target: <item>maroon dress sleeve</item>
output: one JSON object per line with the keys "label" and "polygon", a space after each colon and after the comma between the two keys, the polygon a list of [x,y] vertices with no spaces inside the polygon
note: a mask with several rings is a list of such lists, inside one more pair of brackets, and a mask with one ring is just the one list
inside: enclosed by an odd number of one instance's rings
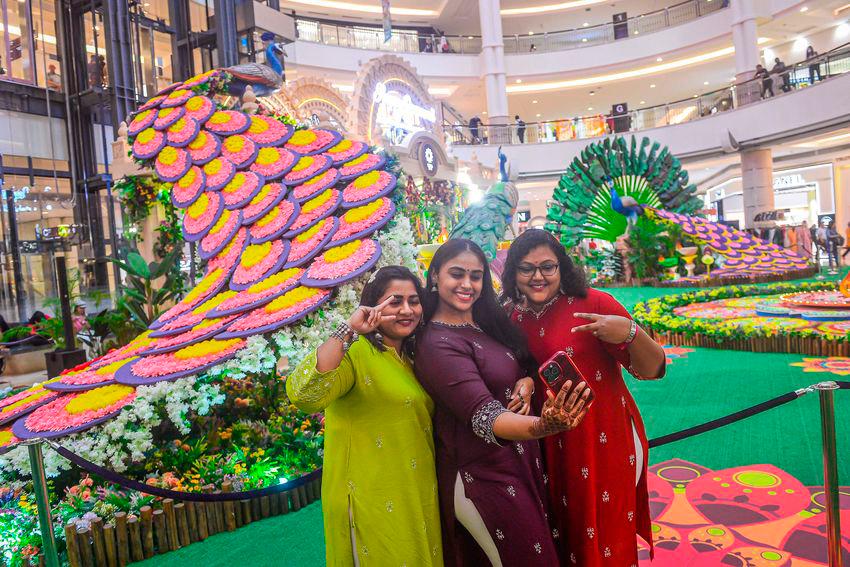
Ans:
{"label": "maroon dress sleeve", "polygon": [[[598,305],[596,313],[606,315],[618,315],[632,320],[632,316],[614,297],[607,293],[603,292],[598,292]],[[631,360],[628,348],[621,348],[621,345],[601,342],[606,351],[616,360],[631,374],[637,378],[642,379],[631,367]],[[666,360],[664,369],[663,367],[659,378],[663,377],[666,371]]]}
{"label": "maroon dress sleeve", "polygon": [[[493,423],[500,413],[508,411],[500,402],[496,400],[486,385],[475,362],[471,344],[450,331],[432,329],[426,335],[425,339],[418,344],[415,360],[415,370],[417,378],[434,401],[448,410],[459,422],[468,424],[476,435],[480,437],[487,443],[498,443],[492,430]],[[443,333],[451,336],[444,339]]]}

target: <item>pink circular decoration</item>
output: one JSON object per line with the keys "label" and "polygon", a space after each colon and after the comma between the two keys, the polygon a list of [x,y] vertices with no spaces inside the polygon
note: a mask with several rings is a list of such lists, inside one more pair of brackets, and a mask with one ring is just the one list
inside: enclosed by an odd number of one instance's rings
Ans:
{"label": "pink circular decoration", "polygon": [[217,294],[226,284],[231,272],[230,268],[223,268],[218,266],[212,267],[208,266],[208,271],[198,284],[179,302],[164,313],[155,321],[148,328],[154,331],[160,329],[181,315],[193,309],[200,304]]}
{"label": "pink circular decoration", "polygon": [[206,189],[209,191],[217,191],[229,183],[235,175],[236,171],[236,166],[230,161],[221,156],[211,159],[204,165],[203,169],[206,176]]}
{"label": "pink circular decoration", "polygon": [[312,155],[321,153],[329,149],[339,143],[342,139],[342,135],[335,131],[320,129],[311,129],[307,130],[296,130],[290,138],[285,147],[289,150],[304,155]]}
{"label": "pink circular decoration", "polygon": [[12,428],[15,435],[22,439],[26,439],[38,437],[45,438],[50,438],[62,436],[82,431],[112,418],[135,399],[136,391],[132,392],[110,405],[100,409],[87,411],[76,414],[69,413],[66,409],[67,405],[79,396],[87,395],[94,390],[87,392],[82,392],[67,394],[43,406],[25,418],[17,421]]}
{"label": "pink circular decoration", "polygon": [[304,182],[315,176],[317,176],[327,170],[331,167],[332,159],[321,154],[311,156],[303,156],[298,161],[284,178],[284,182],[289,185],[296,185]]}
{"label": "pink circular decoration", "polygon": [[198,74],[183,82],[183,87],[189,89],[202,85],[219,76],[221,70],[215,69]]}
{"label": "pink circular decoration", "polygon": [[305,271],[300,268],[285,269],[268,277],[227,299],[207,314],[207,318],[213,318],[240,314],[265,304],[288,291],[297,287]]}
{"label": "pink circular decoration", "polygon": [[[317,309],[330,298],[332,290],[314,289],[314,295],[287,308],[274,310],[274,302],[258,307],[235,321],[226,331],[219,335],[220,338],[237,338],[270,332],[296,321]],[[296,294],[303,290],[305,286],[299,286],[278,297],[275,301],[285,298],[287,294]]]}
{"label": "pink circular decoration", "polygon": [[140,112],[148,110],[159,106],[161,102],[165,99],[165,95],[158,95],[160,96],[155,96],[150,99],[139,107]]}
{"label": "pink circular decoration", "polygon": [[221,135],[228,135],[239,134],[245,131],[249,126],[249,120],[246,114],[237,111],[229,110],[218,110],[210,116],[205,125],[208,130]]}
{"label": "pink circular decoration", "polygon": [[256,157],[258,152],[258,148],[254,142],[246,136],[241,134],[229,136],[222,141],[222,156],[230,161],[239,168],[247,167]]}
{"label": "pink circular decoration", "polygon": [[216,110],[215,105],[210,98],[204,96],[196,95],[187,100],[184,106],[186,110],[186,115],[196,120],[202,124],[208,120]]}
{"label": "pink circular decoration", "polygon": [[196,138],[200,130],[200,125],[196,120],[184,116],[179,119],[167,129],[167,139],[170,145],[178,147],[185,147]]}
{"label": "pink circular decoration", "polygon": [[335,185],[339,178],[339,171],[333,168],[329,168],[324,173],[315,176],[303,183],[295,187],[292,192],[294,199],[300,203],[307,201],[321,193],[325,190]]}
{"label": "pink circular decoration", "polygon": [[145,160],[150,159],[157,155],[166,145],[166,137],[163,132],[154,130],[153,128],[147,128],[138,134],[133,143],[132,150],[134,158]]}
{"label": "pink circular decoration", "polygon": [[207,272],[218,269],[224,270],[228,275],[232,273],[239,261],[241,255],[248,243],[249,235],[246,227],[242,227],[220,253],[208,261],[207,266]]}
{"label": "pink circular decoration", "polygon": [[307,263],[321,251],[328,243],[339,228],[339,217],[330,216],[323,219],[317,223],[311,228],[297,235],[291,239],[290,251],[284,268],[289,268],[301,266]]}
{"label": "pink circular decoration", "polygon": [[366,173],[383,167],[386,160],[382,157],[375,154],[367,153],[345,163],[339,168],[342,181],[348,181]]}
{"label": "pink circular decoration", "polygon": [[266,243],[247,245],[234,272],[229,285],[231,290],[240,291],[247,288],[281,269],[287,259],[290,243],[284,240],[273,240]]}
{"label": "pink circular decoration", "polygon": [[253,115],[251,118],[251,124],[244,134],[261,147],[272,146],[279,146],[288,140],[292,135],[294,131],[294,127],[284,123],[270,116],[258,115]]}
{"label": "pink circular decoration", "polygon": [[151,331],[145,331],[125,346],[112,350],[100,357],[91,361],[85,369],[98,369],[118,361],[126,360],[146,348],[153,341],[148,336]]}
{"label": "pink circular decoration", "polygon": [[325,154],[333,160],[333,166],[339,166],[346,162],[356,158],[368,151],[368,146],[365,142],[344,139],[336,145],[328,149]]}
{"label": "pink circular decoration", "polygon": [[[59,396],[59,393],[34,386],[17,394],[4,399],[5,404],[0,410],[0,425],[8,423],[18,418],[31,412],[37,408],[54,400]],[[12,404],[17,404],[13,408]]]}
{"label": "pink circular decoration", "polygon": [[226,209],[241,209],[253,199],[260,191],[264,184],[264,179],[259,175],[253,172],[247,171],[239,171],[234,176],[229,183],[222,188],[221,193],[224,199]]}
{"label": "pink circular decoration", "polygon": [[284,199],[279,204],[274,207],[265,215],[250,225],[249,230],[252,244],[257,244],[277,238],[283,234],[292,224],[300,212],[300,205],[292,200]]}
{"label": "pink circular decoration", "polygon": [[238,210],[234,211],[225,209],[217,222],[201,240],[198,249],[199,255],[201,259],[206,260],[215,256],[222,251],[235,235],[242,225],[242,212]]}
{"label": "pink circular decoration", "polygon": [[[397,178],[392,174],[386,171],[380,170],[376,172],[375,171],[359,176],[348,184],[343,191],[343,200],[341,206],[345,208],[357,207],[373,200],[377,197],[387,195],[395,189],[397,184]],[[369,182],[368,185],[364,182]]]}
{"label": "pink circular decoration", "polygon": [[219,156],[221,149],[221,143],[219,139],[216,135],[201,129],[195,139],[188,144],[187,148],[195,165],[202,165]]}
{"label": "pink circular decoration", "polygon": [[184,349],[194,349],[199,345],[192,345],[174,352],[166,353],[143,358],[122,367],[116,374],[116,381],[121,384],[138,385],[152,384],[157,382],[173,380],[199,373],[234,357],[236,353],[247,345],[246,340],[235,341],[231,344],[216,338],[198,344],[219,344],[227,347],[218,351],[202,356],[197,356],[186,358],[179,356]]}
{"label": "pink circular decoration", "polygon": [[333,262],[329,261],[330,255],[338,252],[343,246],[347,246],[351,243],[328,249],[311,263],[302,279],[302,285],[322,288],[335,287],[360,275],[373,267],[380,257],[381,251],[380,245],[375,240],[368,239],[360,241],[358,249],[346,258]]}
{"label": "pink circular decoration", "polygon": [[156,110],[150,109],[144,111],[138,112],[133,118],[128,126],[128,136],[134,137],[140,132],[152,126],[157,116]]}
{"label": "pink circular decoration", "polygon": [[341,192],[335,189],[329,189],[302,205],[301,209],[301,213],[284,236],[290,238],[307,229],[320,220],[330,215],[337,209],[342,197]]}
{"label": "pink circular decoration", "polygon": [[282,177],[288,173],[296,163],[298,155],[282,148],[274,147],[264,147],[259,149],[258,153],[253,164],[250,166],[250,170],[263,176],[268,180],[273,180]]}
{"label": "pink circular decoration", "polygon": [[123,365],[126,359],[113,362],[114,366],[106,365],[95,368],[90,368],[77,372],[72,372],[61,375],[57,381],[45,385],[45,388],[59,392],[70,392],[83,391],[114,383],[114,374],[118,366]]}
{"label": "pink circular decoration", "polygon": [[171,84],[159,90],[155,95],[156,96],[166,95],[171,92],[178,87],[182,85],[182,81],[178,81]]}
{"label": "pink circular decoration", "polygon": [[286,195],[286,186],[279,183],[265,183],[260,190],[243,209],[244,224],[250,224],[262,217],[281,201]]}
{"label": "pink circular decoration", "polygon": [[[351,209],[339,217],[340,221],[340,226],[329,243],[334,246],[346,243],[352,240],[362,238],[373,233],[385,225],[395,214],[395,206],[389,198],[381,197],[377,201]],[[352,216],[357,216],[360,211],[364,213],[369,213],[368,217],[361,220],[352,220]]]}
{"label": "pink circular decoration", "polygon": [[197,241],[204,237],[217,222],[222,214],[223,210],[223,200],[219,194],[214,192],[205,191],[191,206],[187,208],[184,215],[182,232],[185,240],[191,242]]}
{"label": "pink circular decoration", "polygon": [[154,166],[156,173],[162,181],[176,181],[182,177],[188,172],[192,165],[191,159],[187,150],[183,148],[177,148],[166,145],[158,154]]}
{"label": "pink circular decoration", "polygon": [[162,337],[155,340],[148,349],[142,352],[140,356],[152,356],[175,351],[185,347],[214,337],[227,327],[236,317],[234,316],[223,316],[225,317],[205,318],[188,330],[174,336]]}
{"label": "pink circular decoration", "polygon": [[161,104],[161,108],[170,108],[182,105],[187,101],[194,96],[194,92],[189,89],[182,88],[173,91],[169,94],[166,97]]}
{"label": "pink circular decoration", "polygon": [[218,293],[190,311],[169,320],[159,328],[151,332],[149,336],[154,339],[148,346],[152,349],[160,339],[164,337],[173,337],[181,335],[189,331],[204,321],[206,317],[212,310],[229,297],[236,295],[235,291],[225,290]]}
{"label": "pink circular decoration", "polygon": [[192,166],[187,173],[173,184],[171,195],[172,203],[179,208],[185,208],[191,205],[200,195],[203,191],[205,180],[205,175],[199,166]]}
{"label": "pink circular decoration", "polygon": [[157,113],[157,117],[154,123],[153,127],[158,130],[165,130],[182,117],[185,113],[185,109],[181,107],[171,108],[160,109]]}

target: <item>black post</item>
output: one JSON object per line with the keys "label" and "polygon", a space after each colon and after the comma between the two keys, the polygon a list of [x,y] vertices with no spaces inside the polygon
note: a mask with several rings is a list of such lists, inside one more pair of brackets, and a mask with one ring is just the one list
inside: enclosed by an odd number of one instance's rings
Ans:
{"label": "black post", "polygon": [[76,341],[73,327],[72,314],[68,284],[66,264],[64,256],[57,256],[55,260],[58,283],[61,312],[65,341],[65,350],[70,351],[76,349]]}
{"label": "black post", "polygon": [[17,307],[19,321],[24,322],[27,320],[26,309],[24,304],[26,296],[24,289],[23,277],[22,273],[18,229],[13,191],[6,189],[6,202],[9,215],[9,223],[10,251],[13,267],[13,273],[15,288],[15,296]]}

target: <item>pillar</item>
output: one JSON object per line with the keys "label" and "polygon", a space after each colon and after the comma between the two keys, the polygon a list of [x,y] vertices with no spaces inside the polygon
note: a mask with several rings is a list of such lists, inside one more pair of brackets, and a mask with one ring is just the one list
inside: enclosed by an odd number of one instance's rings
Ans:
{"label": "pillar", "polygon": [[752,229],[756,214],[774,209],[773,173],[772,168],[772,153],[770,149],[754,149],[741,151],[742,182],[744,217],[744,226]]}
{"label": "pillar", "polygon": [[760,87],[757,83],[741,84],[753,78],[756,66],[760,61],[757,27],[756,12],[753,0],[735,0],[731,7],[733,19],[732,28],[733,45],[735,50],[735,75],[736,81],[739,85],[737,89],[737,107],[760,99]]}
{"label": "pillar", "polygon": [[[508,106],[501,17],[500,12],[500,0],[479,0],[479,11],[481,27],[482,42],[481,65],[486,94],[488,118],[485,122],[491,124],[510,124],[508,113]],[[509,129],[503,129],[507,131],[506,140],[501,140],[501,133],[493,140],[495,131],[491,127],[490,132],[491,142],[510,142]]]}

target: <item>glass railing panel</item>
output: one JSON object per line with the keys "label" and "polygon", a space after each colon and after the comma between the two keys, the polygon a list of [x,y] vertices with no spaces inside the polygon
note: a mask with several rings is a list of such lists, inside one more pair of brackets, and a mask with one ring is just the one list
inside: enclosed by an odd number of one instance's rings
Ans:
{"label": "glass railing panel", "polygon": [[[666,10],[667,16],[667,25],[672,26],[678,25],[695,19],[699,16],[699,6],[698,2],[686,2],[669,8]],[[718,2],[721,0],[713,0]]]}
{"label": "glass railing panel", "polygon": [[321,39],[322,43],[329,45],[337,45],[348,46],[344,43],[340,45],[340,28],[333,25],[322,24],[320,28]]}
{"label": "glass railing panel", "polygon": [[638,32],[641,34],[652,33],[668,27],[665,11],[659,11],[639,16],[630,20],[629,30],[629,34],[633,36]]}

